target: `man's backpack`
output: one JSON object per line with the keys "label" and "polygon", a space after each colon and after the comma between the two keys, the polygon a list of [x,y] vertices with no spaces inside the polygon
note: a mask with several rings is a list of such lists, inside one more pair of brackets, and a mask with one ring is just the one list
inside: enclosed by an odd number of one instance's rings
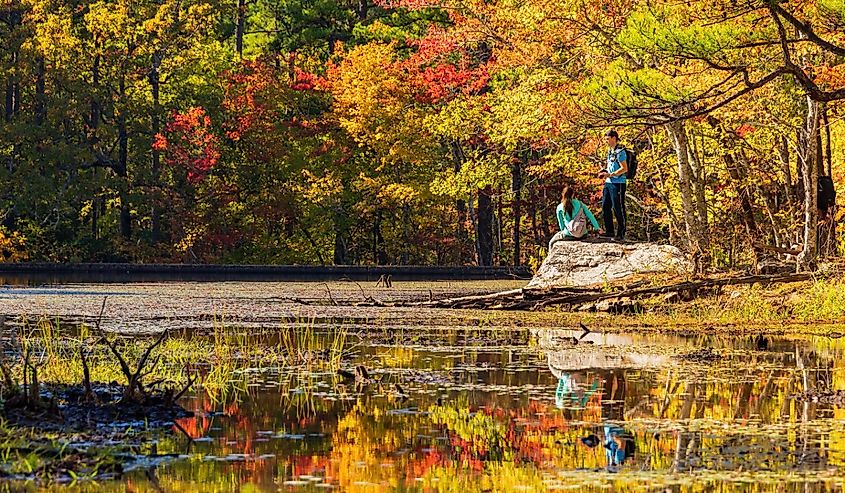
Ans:
{"label": "man's backpack", "polygon": [[622,146],[618,146],[615,157],[618,156],[618,151],[623,150],[626,152],[626,158],[628,169],[626,175],[626,180],[633,180],[636,178],[637,170],[637,155],[635,151],[631,149],[628,149]]}
{"label": "man's backpack", "polygon": [[626,180],[635,180],[637,173],[637,166],[638,162],[637,158],[637,154],[634,150],[630,149],[624,149],[626,150],[628,170],[626,174]]}
{"label": "man's backpack", "polygon": [[824,211],[829,209],[835,205],[836,201],[836,190],[832,178],[827,176],[818,176],[818,209]]}

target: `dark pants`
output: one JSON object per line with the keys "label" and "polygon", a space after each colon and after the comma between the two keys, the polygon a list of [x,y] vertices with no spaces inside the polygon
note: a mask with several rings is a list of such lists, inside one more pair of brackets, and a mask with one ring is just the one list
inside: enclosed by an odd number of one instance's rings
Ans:
{"label": "dark pants", "polygon": [[[602,195],[602,207],[605,233],[609,236],[613,236],[624,239],[626,232],[626,218],[625,201],[626,183],[609,183],[605,182]],[[614,229],[614,215],[616,219],[616,226]]]}

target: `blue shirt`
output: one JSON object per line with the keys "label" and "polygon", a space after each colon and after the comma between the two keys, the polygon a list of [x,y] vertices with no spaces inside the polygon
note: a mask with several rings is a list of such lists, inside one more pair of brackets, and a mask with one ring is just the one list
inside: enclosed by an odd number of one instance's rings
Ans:
{"label": "blue shirt", "polygon": [[605,439],[606,440],[604,445],[608,466],[619,466],[623,464],[627,457],[624,448],[620,448],[613,438],[621,435],[625,432],[621,428],[611,425],[604,425]]}
{"label": "blue shirt", "polygon": [[[613,173],[621,169],[621,162],[627,161],[627,153],[623,148],[619,147],[608,151],[607,162],[607,169],[608,173]],[[626,183],[626,175],[624,174],[619,176],[609,177],[606,179],[606,183]]]}

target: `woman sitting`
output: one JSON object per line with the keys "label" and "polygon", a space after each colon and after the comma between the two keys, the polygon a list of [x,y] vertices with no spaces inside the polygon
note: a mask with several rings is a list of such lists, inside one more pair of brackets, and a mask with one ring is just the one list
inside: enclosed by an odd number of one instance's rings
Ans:
{"label": "woman sitting", "polygon": [[561,231],[554,236],[551,241],[549,247],[555,242],[561,240],[574,240],[581,239],[587,236],[589,229],[588,221],[597,232],[602,232],[593,213],[580,201],[574,198],[574,192],[572,188],[568,186],[562,191],[562,200],[557,209],[556,214]]}

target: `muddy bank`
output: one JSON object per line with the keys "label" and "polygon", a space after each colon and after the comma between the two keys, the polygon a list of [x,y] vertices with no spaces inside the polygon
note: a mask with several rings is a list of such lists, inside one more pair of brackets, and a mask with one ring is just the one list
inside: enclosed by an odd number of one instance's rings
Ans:
{"label": "muddy bank", "polygon": [[108,384],[92,384],[91,395],[80,385],[42,385],[40,394],[42,404],[34,408],[23,399],[7,398],[1,414],[8,424],[43,431],[66,433],[84,432],[93,434],[108,433],[129,428],[165,428],[173,425],[175,420],[193,416],[192,412],[186,410],[172,400],[172,396],[153,394],[143,403],[122,400],[125,386],[115,383]]}

